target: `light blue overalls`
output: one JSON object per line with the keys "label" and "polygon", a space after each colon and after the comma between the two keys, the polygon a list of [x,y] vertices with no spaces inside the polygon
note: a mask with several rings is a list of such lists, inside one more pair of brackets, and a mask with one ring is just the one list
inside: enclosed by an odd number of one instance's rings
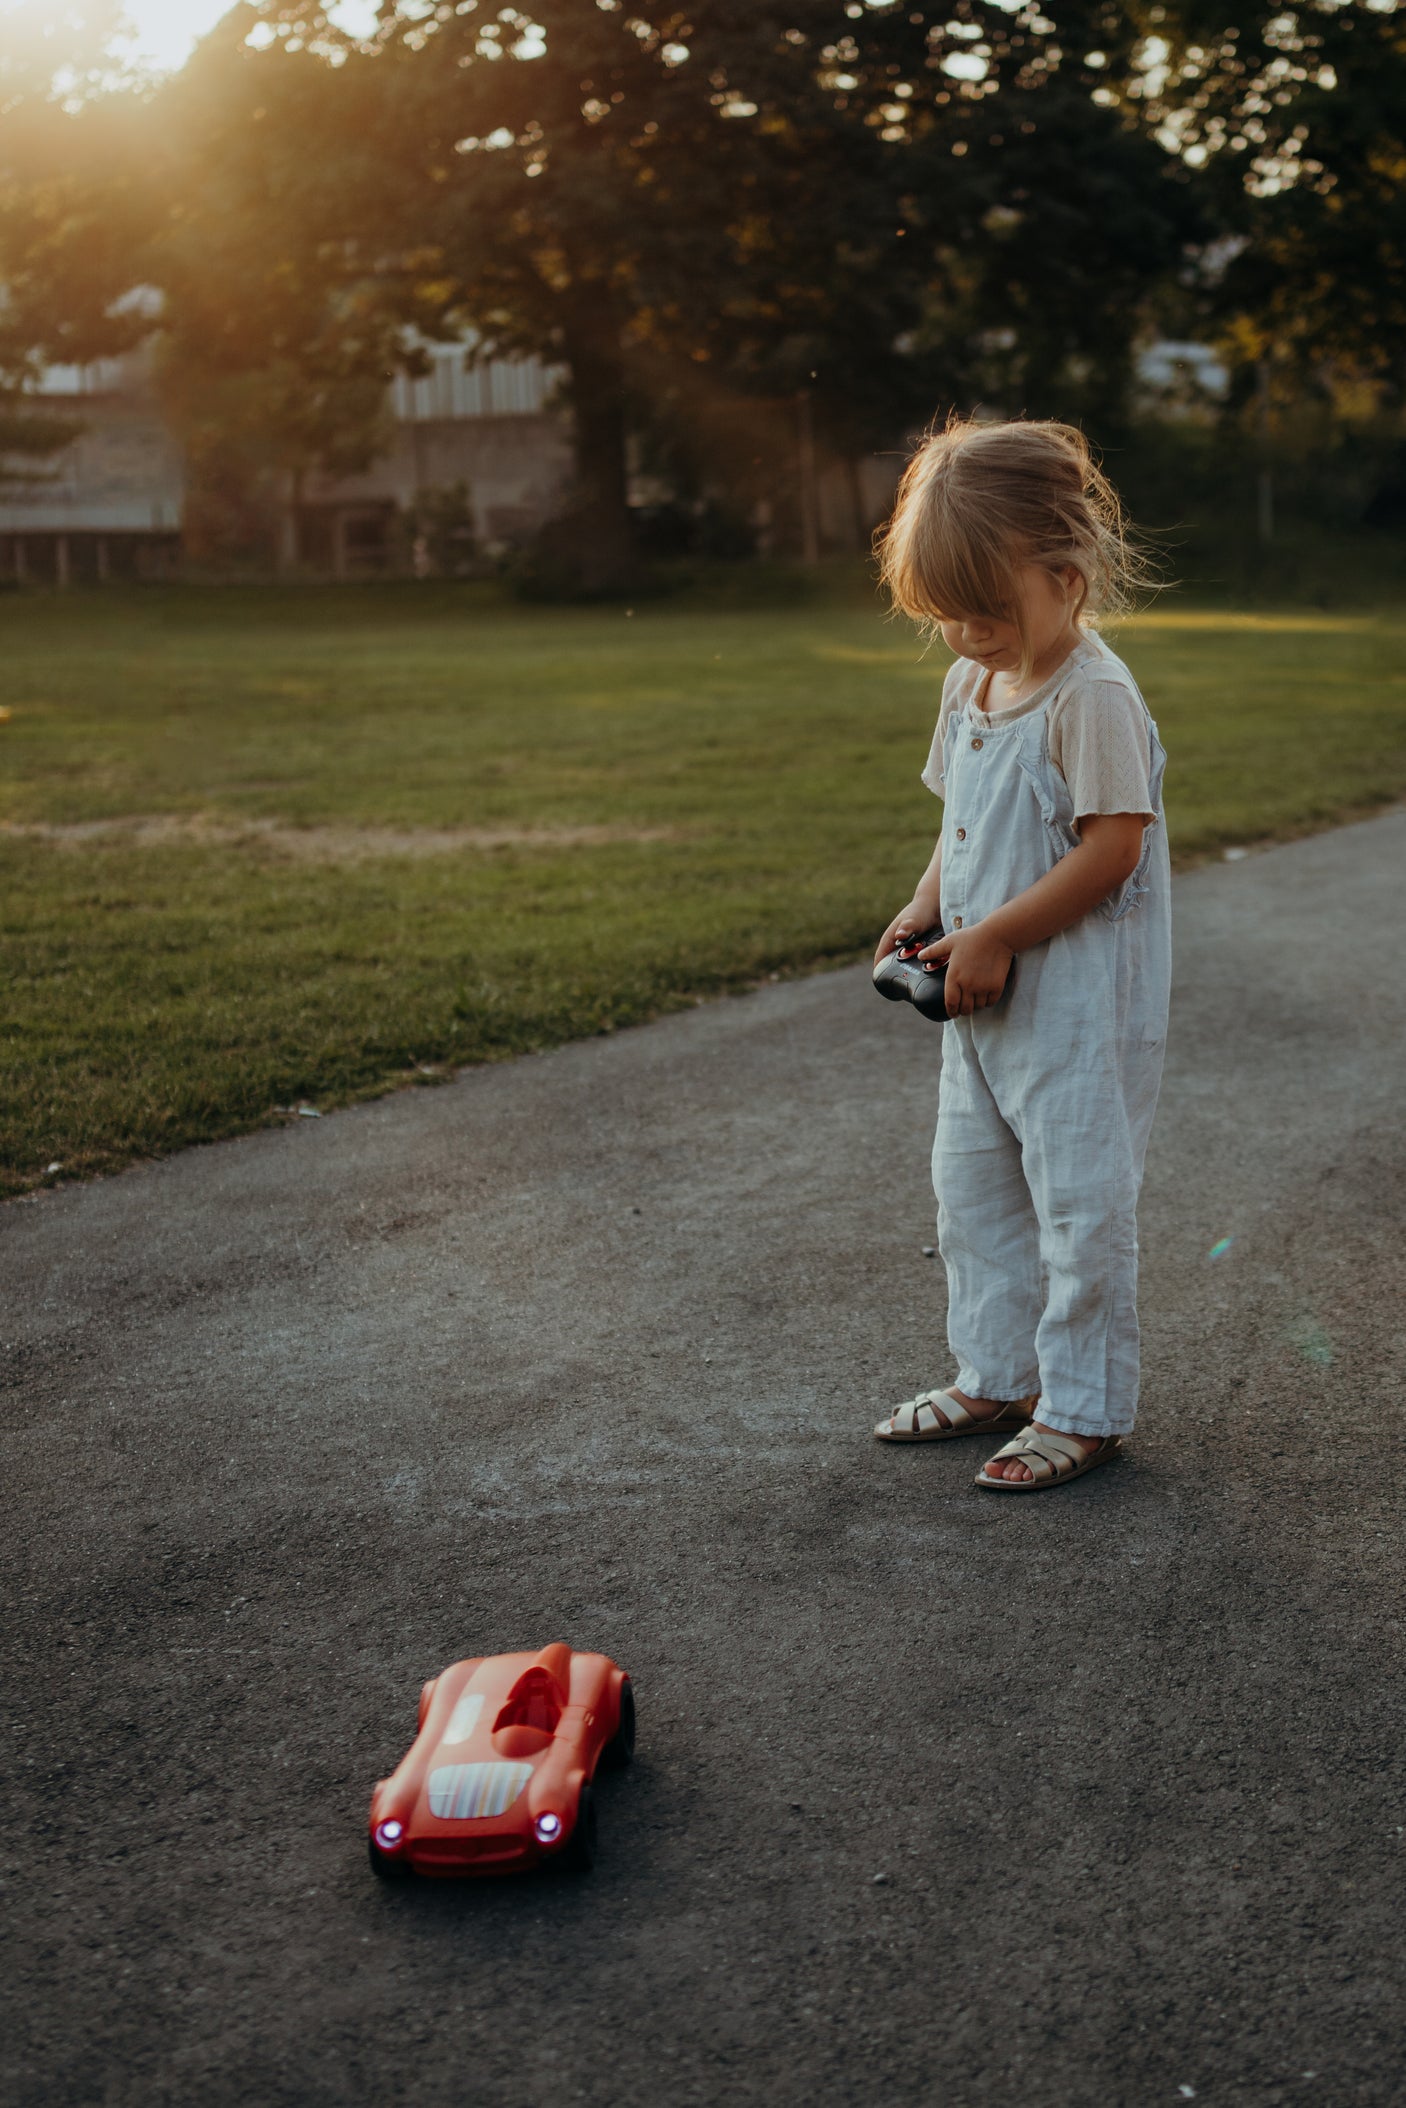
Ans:
{"label": "light blue overalls", "polygon": [[[1139,1380],[1136,1204],[1163,1065],[1170,973],[1170,868],[1160,796],[1166,756],[1131,676],[1108,649],[1092,639],[1095,664],[1082,651],[1070,674],[1126,684],[1146,719],[1150,738],[1152,811],[1138,868],[1120,889],[1069,929],[1017,957],[1012,988],[1001,1005],[946,1023],[933,1166],[940,1248],[949,1284],[949,1343],[960,1365],[954,1384],[968,1396],[1011,1401],[1040,1392],[1039,1419],[1057,1430],[1093,1437],[1127,1433],[1135,1423]],[[1049,755],[1048,713],[1063,683],[1027,715],[995,725],[969,703],[953,712],[943,744],[941,919],[948,933],[971,926],[1045,875],[1078,841],[1070,790]]]}

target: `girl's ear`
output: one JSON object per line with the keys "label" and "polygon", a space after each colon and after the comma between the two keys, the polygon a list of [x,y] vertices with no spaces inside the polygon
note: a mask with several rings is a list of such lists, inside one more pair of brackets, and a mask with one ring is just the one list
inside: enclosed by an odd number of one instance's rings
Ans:
{"label": "girl's ear", "polygon": [[1089,584],[1083,572],[1075,565],[1068,565],[1062,568],[1061,577],[1065,587],[1066,597],[1075,619],[1078,620],[1089,598]]}

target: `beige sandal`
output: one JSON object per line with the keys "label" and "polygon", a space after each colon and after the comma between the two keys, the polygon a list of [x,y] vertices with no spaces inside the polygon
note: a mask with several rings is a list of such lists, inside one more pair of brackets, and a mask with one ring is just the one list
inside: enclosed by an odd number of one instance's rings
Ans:
{"label": "beige sandal", "polygon": [[873,1429],[876,1440],[898,1442],[940,1441],[962,1436],[1027,1428],[1039,1394],[1008,1404],[1000,1414],[984,1418],[975,1417],[950,1391],[927,1391],[897,1407]]}
{"label": "beige sandal", "polygon": [[1104,1437],[1098,1448],[1087,1453],[1074,1439],[1051,1431],[1026,1429],[987,1460],[987,1465],[1016,1458],[1025,1463],[1034,1475],[1028,1480],[989,1477],[985,1464],[973,1483],[990,1490],[1026,1493],[1047,1490],[1079,1476],[1109,1461],[1121,1447],[1121,1436]]}

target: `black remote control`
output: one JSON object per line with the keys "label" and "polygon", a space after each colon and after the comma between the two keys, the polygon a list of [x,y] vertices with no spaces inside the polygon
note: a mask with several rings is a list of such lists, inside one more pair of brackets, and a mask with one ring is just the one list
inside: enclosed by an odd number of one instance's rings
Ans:
{"label": "black remote control", "polygon": [[896,949],[885,957],[874,970],[873,978],[876,989],[885,999],[910,1002],[923,1016],[939,1022],[947,1022],[945,995],[946,965],[938,964],[934,970],[923,964],[917,956],[922,949],[940,939],[945,933],[939,923],[923,934],[908,934],[901,939]]}
{"label": "black remote control", "polygon": [[[940,923],[923,933],[906,935],[894,951],[885,957],[874,970],[873,982],[881,996],[894,1001],[907,1001],[924,1017],[943,1024],[948,1018],[945,997],[946,964],[926,965],[917,957],[920,951],[939,940],[945,933]],[[1012,982],[1009,973],[1000,1001],[1004,1001]]]}

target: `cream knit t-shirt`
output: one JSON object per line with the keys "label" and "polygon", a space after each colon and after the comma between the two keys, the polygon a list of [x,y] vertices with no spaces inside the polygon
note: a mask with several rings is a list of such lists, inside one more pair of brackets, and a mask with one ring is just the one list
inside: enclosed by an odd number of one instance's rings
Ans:
{"label": "cream knit t-shirt", "polygon": [[1151,756],[1146,708],[1130,671],[1097,634],[1085,631],[1067,658],[1040,687],[1011,709],[985,711],[979,700],[989,684],[989,671],[974,660],[957,659],[944,680],[940,717],[921,781],[940,798],[945,792],[942,764],[945,734],[953,714],[965,713],[973,722],[999,727],[1046,707],[1049,757],[1069,786],[1076,816],[1134,812],[1149,822],[1156,818],[1150,790]]}

